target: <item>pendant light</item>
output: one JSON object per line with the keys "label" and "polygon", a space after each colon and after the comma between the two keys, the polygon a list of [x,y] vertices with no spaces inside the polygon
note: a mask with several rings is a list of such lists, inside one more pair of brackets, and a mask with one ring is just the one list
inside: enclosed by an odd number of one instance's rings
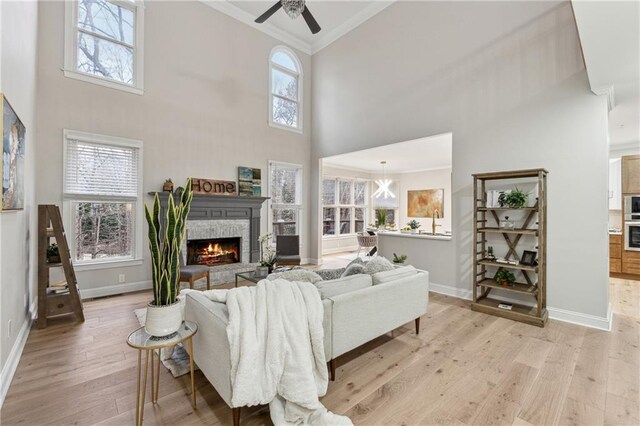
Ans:
{"label": "pendant light", "polygon": [[383,169],[383,179],[379,179],[374,181],[378,186],[377,190],[372,194],[372,198],[382,198],[386,199],[391,198],[396,198],[395,194],[390,190],[390,186],[393,181],[386,178],[386,161],[380,161]]}

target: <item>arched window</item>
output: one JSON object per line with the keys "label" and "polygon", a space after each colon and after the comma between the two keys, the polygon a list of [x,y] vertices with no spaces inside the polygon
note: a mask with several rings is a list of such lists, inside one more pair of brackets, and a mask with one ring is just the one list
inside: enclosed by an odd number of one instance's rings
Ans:
{"label": "arched window", "polygon": [[272,50],[270,57],[270,87],[269,122],[271,126],[302,132],[302,68],[300,62],[292,50],[283,46],[278,46]]}

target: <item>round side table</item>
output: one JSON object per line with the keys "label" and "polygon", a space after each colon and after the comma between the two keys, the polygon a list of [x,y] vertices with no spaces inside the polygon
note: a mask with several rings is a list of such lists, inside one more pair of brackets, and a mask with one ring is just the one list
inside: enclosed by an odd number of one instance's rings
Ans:
{"label": "round side table", "polygon": [[[151,401],[153,404],[157,403],[159,386],[159,369],[161,362],[161,357],[160,353],[161,349],[172,347],[178,344],[186,341],[188,345],[188,349],[190,360],[190,371],[192,403],[194,410],[196,407],[196,399],[194,377],[194,371],[193,348],[192,337],[196,334],[198,327],[196,323],[189,321],[183,321],[178,331],[169,336],[159,338],[151,336],[146,332],[144,327],[140,327],[134,331],[128,336],[127,343],[132,348],[138,349],[137,376],[136,417],[136,425],[142,425],[143,420],[149,362],[150,354],[151,356]],[[142,368],[142,352],[145,351],[144,375]],[[157,366],[153,358],[157,355]]]}

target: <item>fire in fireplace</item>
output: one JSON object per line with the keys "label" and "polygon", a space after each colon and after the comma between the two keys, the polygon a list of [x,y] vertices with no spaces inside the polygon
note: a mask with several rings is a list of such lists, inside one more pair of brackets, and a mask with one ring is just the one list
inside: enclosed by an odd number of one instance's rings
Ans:
{"label": "fire in fireplace", "polygon": [[187,241],[187,265],[204,265],[211,266],[235,263],[239,262],[240,244],[240,238],[218,238],[214,239],[196,239]]}

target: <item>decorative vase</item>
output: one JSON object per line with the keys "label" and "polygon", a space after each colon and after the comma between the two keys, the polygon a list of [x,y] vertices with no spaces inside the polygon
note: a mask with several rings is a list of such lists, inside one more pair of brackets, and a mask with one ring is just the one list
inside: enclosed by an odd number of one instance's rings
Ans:
{"label": "decorative vase", "polygon": [[411,232],[412,234],[416,234],[418,233],[418,229],[416,228],[414,229],[412,229]]}
{"label": "decorative vase", "polygon": [[269,274],[270,272],[270,268],[267,266],[257,266],[256,269],[256,274],[259,276],[265,276]]}
{"label": "decorative vase", "polygon": [[51,264],[54,263],[59,263],[61,262],[61,258],[58,254],[57,256],[50,256],[47,258],[47,262]]}
{"label": "decorative vase", "polygon": [[145,324],[145,331],[152,336],[157,337],[162,337],[170,335],[178,330],[182,323],[182,312],[180,302],[176,301],[174,304],[162,306],[156,306],[151,303],[147,304],[147,310]]}

